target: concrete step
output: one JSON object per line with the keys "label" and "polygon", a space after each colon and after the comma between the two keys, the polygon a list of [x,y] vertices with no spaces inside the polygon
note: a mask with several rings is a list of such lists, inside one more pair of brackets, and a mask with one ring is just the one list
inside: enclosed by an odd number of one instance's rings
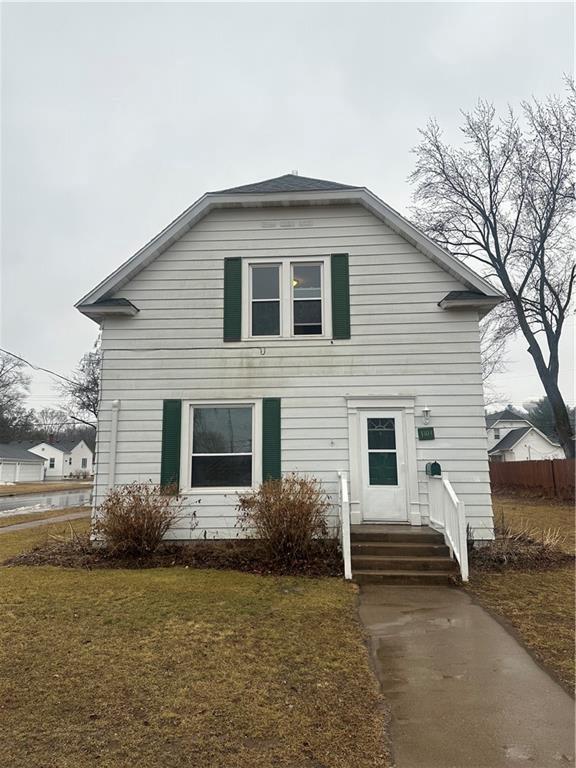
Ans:
{"label": "concrete step", "polygon": [[444,544],[444,538],[442,534],[426,527],[398,526],[376,525],[357,525],[351,526],[351,542],[383,542]]}
{"label": "concrete step", "polygon": [[379,584],[402,585],[420,585],[424,586],[437,585],[451,585],[454,581],[455,573],[447,571],[423,571],[381,570],[377,571],[373,570],[361,570],[353,572],[353,580],[358,584]]}
{"label": "concrete step", "polygon": [[432,557],[436,556],[445,557],[449,557],[450,551],[448,547],[444,544],[436,543],[425,543],[419,542],[413,543],[369,541],[356,541],[351,543],[351,549],[352,555],[401,556],[425,556]]}
{"label": "concrete step", "polygon": [[398,570],[407,572],[436,571],[446,571],[453,572],[458,570],[456,561],[448,557],[410,557],[368,556],[352,556],[352,569],[353,573],[360,571],[394,571]]}

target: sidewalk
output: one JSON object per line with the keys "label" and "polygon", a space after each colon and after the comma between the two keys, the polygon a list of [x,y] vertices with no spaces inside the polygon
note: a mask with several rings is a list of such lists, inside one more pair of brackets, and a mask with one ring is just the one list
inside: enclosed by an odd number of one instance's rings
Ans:
{"label": "sidewalk", "polygon": [[360,591],[360,616],[369,635],[372,659],[386,699],[392,710],[391,741],[397,768],[557,768],[574,763],[574,703],[570,696],[544,672],[508,632],[461,589],[446,587],[409,587],[365,586]]}

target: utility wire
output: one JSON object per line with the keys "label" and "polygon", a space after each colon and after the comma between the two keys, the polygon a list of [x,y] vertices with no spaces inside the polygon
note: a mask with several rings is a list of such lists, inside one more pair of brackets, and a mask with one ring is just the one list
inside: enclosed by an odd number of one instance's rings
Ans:
{"label": "utility wire", "polygon": [[0,352],[8,355],[22,362],[33,369],[38,371],[42,371],[47,373],[69,383],[75,384],[75,382],[68,378],[62,375],[51,370],[31,363],[27,360],[16,354],[7,350],[0,348]]}

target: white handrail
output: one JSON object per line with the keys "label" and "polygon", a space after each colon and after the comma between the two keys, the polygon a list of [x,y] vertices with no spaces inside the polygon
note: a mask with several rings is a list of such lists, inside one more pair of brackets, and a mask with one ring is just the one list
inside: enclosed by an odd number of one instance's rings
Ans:
{"label": "white handrail", "polygon": [[459,500],[446,474],[438,477],[428,477],[430,514],[430,526],[442,532],[451,554],[459,563],[462,581],[468,581],[469,577],[466,520],[465,507],[463,502]]}
{"label": "white handrail", "polygon": [[347,473],[338,471],[339,485],[339,503],[340,525],[340,531],[344,568],[344,578],[348,580],[352,580],[351,553],[350,504]]}

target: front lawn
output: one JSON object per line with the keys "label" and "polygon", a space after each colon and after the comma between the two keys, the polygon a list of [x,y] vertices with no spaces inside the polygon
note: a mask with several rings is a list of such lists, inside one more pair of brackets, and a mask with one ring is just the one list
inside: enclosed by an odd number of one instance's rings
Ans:
{"label": "front lawn", "polygon": [[0,517],[0,529],[9,526],[22,523],[46,520],[71,513],[81,512],[85,512],[87,518],[90,516],[90,507],[73,507],[55,510],[51,510],[40,512],[30,512],[8,515]]}
{"label": "front lawn", "polygon": [[[166,768],[197,766],[208,768],[320,768],[389,766],[384,744],[384,715],[356,614],[354,588],[339,579],[261,577],[245,573],[176,568],[145,570],[75,570],[46,567],[3,567],[1,574],[0,666],[4,672],[0,702],[3,739],[0,745],[1,764],[14,768],[40,766],[55,768],[121,767]],[[25,548],[46,534],[46,528],[0,535],[0,560]],[[62,524],[48,526],[53,531],[62,529]],[[87,521],[73,526],[85,530]]]}
{"label": "front lawn", "polygon": [[[526,645],[543,664],[548,667],[567,688],[573,691],[575,682],[574,658],[575,642],[575,610],[574,563],[544,570],[504,570],[500,572],[472,572],[468,587],[486,607],[500,614],[510,621]],[[566,538],[562,548],[569,552],[574,553],[574,511],[572,506],[543,500],[494,497],[494,510],[496,523],[503,521],[513,529],[530,529],[535,536],[549,529],[560,529]]]}

